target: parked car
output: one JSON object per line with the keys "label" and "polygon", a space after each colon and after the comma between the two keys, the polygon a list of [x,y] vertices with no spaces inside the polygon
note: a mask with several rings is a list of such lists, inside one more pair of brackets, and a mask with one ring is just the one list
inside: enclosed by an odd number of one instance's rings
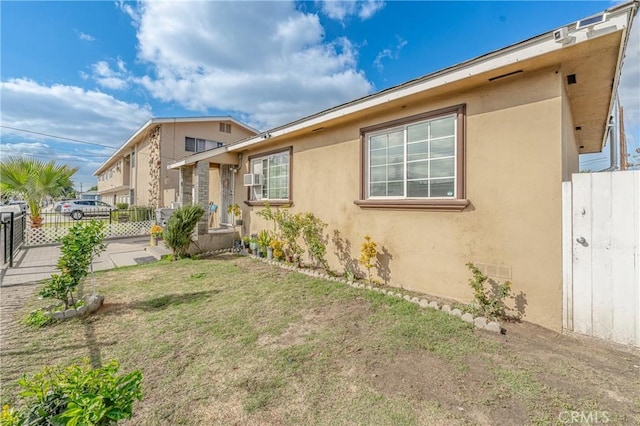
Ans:
{"label": "parked car", "polygon": [[20,207],[22,213],[26,213],[28,209],[28,204],[24,201],[11,201],[7,204],[10,205],[16,205]]}
{"label": "parked car", "polygon": [[116,207],[102,201],[90,200],[69,200],[67,201],[59,202],[54,209],[64,215],[68,215],[75,220],[79,220],[86,216],[109,216],[111,212],[117,210]]}

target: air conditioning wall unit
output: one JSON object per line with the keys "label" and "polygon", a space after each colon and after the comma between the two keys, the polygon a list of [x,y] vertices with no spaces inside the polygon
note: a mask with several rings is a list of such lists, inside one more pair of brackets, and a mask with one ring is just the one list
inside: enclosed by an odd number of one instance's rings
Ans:
{"label": "air conditioning wall unit", "polygon": [[243,176],[243,180],[244,186],[259,186],[263,183],[261,181],[262,176],[259,174],[244,174]]}

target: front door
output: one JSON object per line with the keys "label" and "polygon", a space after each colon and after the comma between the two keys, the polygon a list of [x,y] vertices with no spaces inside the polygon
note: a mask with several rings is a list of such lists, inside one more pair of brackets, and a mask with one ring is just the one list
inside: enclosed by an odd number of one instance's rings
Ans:
{"label": "front door", "polygon": [[231,170],[229,165],[223,164],[220,169],[221,195],[221,205],[219,206],[220,224],[230,226],[232,225],[231,220],[232,220],[231,216],[227,212],[228,207],[234,203],[234,194],[233,190],[234,186],[234,174]]}

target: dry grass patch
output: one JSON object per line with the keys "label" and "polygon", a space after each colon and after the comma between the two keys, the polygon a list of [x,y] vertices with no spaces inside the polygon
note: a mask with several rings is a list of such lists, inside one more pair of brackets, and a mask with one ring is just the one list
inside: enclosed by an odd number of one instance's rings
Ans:
{"label": "dry grass patch", "polygon": [[[590,344],[563,336],[549,343],[550,332],[516,324],[506,337],[479,332],[457,318],[430,309],[424,310],[404,300],[301,275],[242,257],[227,255],[208,259],[157,263],[98,273],[99,291],[106,295],[105,306],[95,315],[37,330],[15,323],[20,329],[19,338],[2,347],[2,401],[13,401],[17,390],[14,383],[21,374],[36,371],[42,365],[89,357],[96,366],[114,357],[121,362],[121,371],[142,369],[144,400],[135,406],[132,424],[156,425],[161,424],[378,424],[401,425],[426,424],[543,424],[557,422],[561,410],[608,409],[621,423],[639,420],[639,378],[629,374],[640,361],[636,355],[605,348],[598,349],[593,360],[583,354],[577,363],[575,359]],[[603,367],[596,363],[605,355],[614,364]],[[24,310],[23,315],[42,302],[34,299]],[[592,374],[594,364],[601,368],[602,375]]]}

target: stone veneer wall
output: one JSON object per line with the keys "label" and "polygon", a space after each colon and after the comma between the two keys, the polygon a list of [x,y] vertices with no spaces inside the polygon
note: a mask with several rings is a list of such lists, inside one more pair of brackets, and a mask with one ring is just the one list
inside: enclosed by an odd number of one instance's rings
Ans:
{"label": "stone veneer wall", "polygon": [[150,138],[150,143],[149,166],[150,173],[149,182],[149,205],[154,209],[160,207],[160,180],[161,158],[160,152],[161,132],[161,126],[157,126],[151,131]]}
{"label": "stone veneer wall", "polygon": [[180,201],[182,205],[190,205],[193,201],[192,193],[193,183],[193,166],[184,166],[180,168]]}
{"label": "stone veneer wall", "polygon": [[194,204],[198,204],[203,207],[205,213],[197,225],[197,235],[202,235],[207,234],[208,230],[209,194],[209,161],[199,161],[196,166],[194,176],[194,181],[195,189],[194,194],[195,198],[193,201]]}

